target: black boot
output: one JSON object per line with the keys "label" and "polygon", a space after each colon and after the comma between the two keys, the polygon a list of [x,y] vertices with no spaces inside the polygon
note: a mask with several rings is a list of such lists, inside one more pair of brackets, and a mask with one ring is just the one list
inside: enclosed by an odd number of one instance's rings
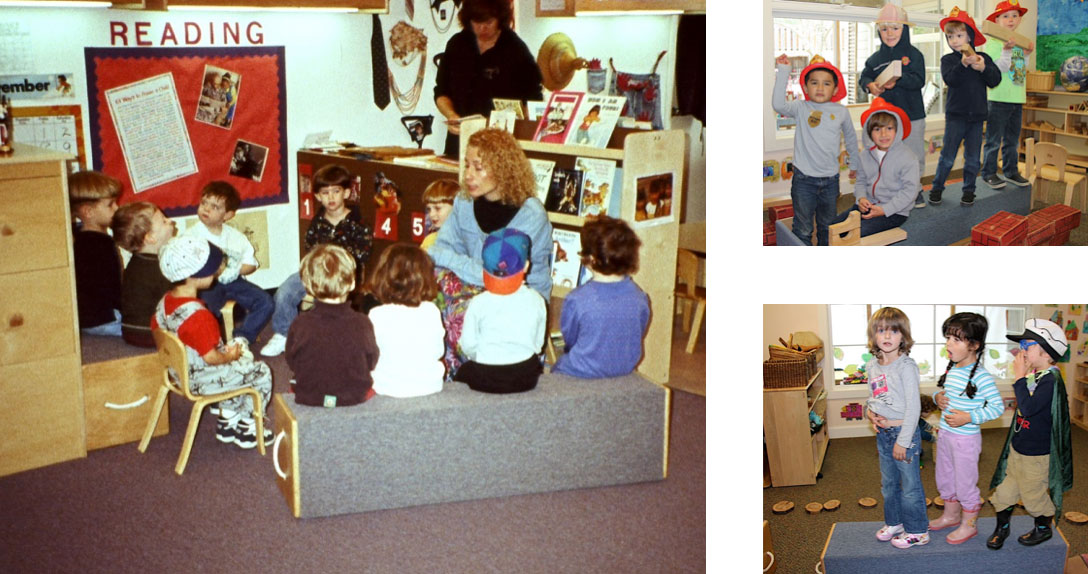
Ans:
{"label": "black boot", "polygon": [[1039,516],[1034,519],[1035,525],[1032,530],[1018,538],[1019,542],[1024,545],[1031,546],[1044,542],[1052,537],[1052,530],[1050,526],[1051,516]]}
{"label": "black boot", "polygon": [[996,514],[997,524],[994,532],[987,540],[986,544],[988,548],[996,550],[1002,548],[1003,543],[1010,533],[1009,526],[1010,518],[1013,511],[1013,507],[1009,507],[1004,510],[1000,511]]}

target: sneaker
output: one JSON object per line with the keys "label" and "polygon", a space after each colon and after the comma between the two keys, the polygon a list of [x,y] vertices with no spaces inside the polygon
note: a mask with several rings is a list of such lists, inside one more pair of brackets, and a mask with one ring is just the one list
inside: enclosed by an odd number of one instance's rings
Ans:
{"label": "sneaker", "polygon": [[[238,426],[238,431],[234,439],[234,443],[241,448],[246,449],[251,449],[257,446],[256,426],[254,420],[242,420]],[[266,427],[263,430],[264,446],[271,446],[274,438],[271,430]]]}
{"label": "sneaker", "polygon": [[876,537],[878,540],[886,542],[905,532],[902,524],[893,526],[885,525],[876,533]]}
{"label": "sneaker", "polygon": [[285,351],[286,341],[286,336],[276,333],[269,340],[259,353],[263,356],[270,357],[278,356]]}
{"label": "sneaker", "polygon": [[927,205],[924,197],[924,191],[919,191],[915,201],[914,208],[923,208]]}
{"label": "sneaker", "polygon": [[944,190],[938,191],[931,190],[929,193],[929,203],[935,205],[939,205],[941,202],[941,197]]}
{"label": "sneaker", "polygon": [[999,176],[996,173],[991,175],[982,177],[983,181],[992,189],[998,189],[1003,188],[1006,184],[1004,180]]}
{"label": "sneaker", "polygon": [[1018,173],[1017,173],[1012,176],[1006,176],[1006,180],[1012,183],[1017,186],[1022,187],[1026,187],[1030,185],[1030,182]]}
{"label": "sneaker", "polygon": [[928,533],[916,534],[911,534],[903,533],[890,540],[893,546],[903,549],[918,545],[926,545],[930,540]]}
{"label": "sneaker", "polygon": [[965,206],[969,206],[973,205],[975,196],[974,197],[974,193],[964,193],[961,199],[961,205]]}
{"label": "sneaker", "polygon": [[217,421],[216,436],[217,440],[224,443],[231,443],[235,442],[239,431],[235,421],[231,421],[220,417]]}

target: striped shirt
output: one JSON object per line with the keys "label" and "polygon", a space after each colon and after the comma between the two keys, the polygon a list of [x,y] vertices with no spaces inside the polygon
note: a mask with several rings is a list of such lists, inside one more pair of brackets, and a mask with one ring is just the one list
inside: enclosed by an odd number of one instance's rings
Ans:
{"label": "striped shirt", "polygon": [[980,366],[975,373],[973,381],[976,388],[974,398],[969,398],[966,393],[968,377],[974,364],[963,367],[954,367],[947,373],[944,388],[947,397],[950,401],[949,408],[970,413],[972,421],[959,427],[951,427],[946,420],[945,411],[941,415],[940,426],[941,432],[949,432],[962,435],[980,434],[979,424],[1000,417],[1004,411],[1004,403],[997,389],[993,376]]}

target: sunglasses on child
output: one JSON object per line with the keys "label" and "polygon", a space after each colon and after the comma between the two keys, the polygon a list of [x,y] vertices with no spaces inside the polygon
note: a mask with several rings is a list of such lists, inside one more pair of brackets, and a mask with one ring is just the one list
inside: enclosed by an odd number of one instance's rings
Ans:
{"label": "sunglasses on child", "polygon": [[1025,339],[1020,341],[1019,344],[1020,349],[1024,351],[1028,350],[1028,347],[1039,344],[1037,342]]}

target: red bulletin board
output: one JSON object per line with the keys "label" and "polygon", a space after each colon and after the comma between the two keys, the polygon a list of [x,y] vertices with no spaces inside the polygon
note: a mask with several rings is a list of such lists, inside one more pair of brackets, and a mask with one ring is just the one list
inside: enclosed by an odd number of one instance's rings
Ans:
{"label": "red bulletin board", "polygon": [[[227,48],[85,48],[93,168],[122,180],[123,190],[119,204],[150,200],[170,216],[195,215],[203,185],[214,180],[228,181],[239,191],[243,208],[288,202],[286,143],[286,96],[284,47],[256,47]],[[135,195],[109,106],[105,98],[105,91],[165,73],[171,73],[197,164],[197,173],[153,187]],[[197,120],[197,109],[202,91],[206,66],[230,71],[239,80],[233,121],[226,128]],[[231,159],[240,141],[267,149],[260,180],[231,173]]]}

